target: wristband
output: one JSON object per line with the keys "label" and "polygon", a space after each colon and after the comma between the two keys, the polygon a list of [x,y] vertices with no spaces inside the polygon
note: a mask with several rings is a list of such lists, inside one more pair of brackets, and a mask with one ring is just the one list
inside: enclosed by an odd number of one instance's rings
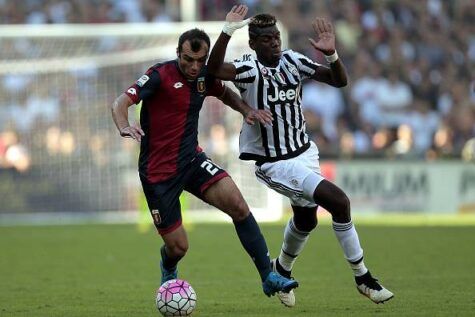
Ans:
{"label": "wristband", "polygon": [[337,61],[339,57],[338,56],[336,49],[335,52],[331,55],[324,55],[325,59],[328,63],[333,63]]}
{"label": "wristband", "polygon": [[231,27],[230,23],[225,23],[224,28],[223,26],[222,32],[226,34],[231,37],[235,30],[235,29]]}
{"label": "wristband", "polygon": [[242,21],[236,22],[226,22],[223,27],[222,32],[226,34],[231,37],[232,35],[236,30],[241,28],[249,24],[250,23],[250,19],[247,19]]}

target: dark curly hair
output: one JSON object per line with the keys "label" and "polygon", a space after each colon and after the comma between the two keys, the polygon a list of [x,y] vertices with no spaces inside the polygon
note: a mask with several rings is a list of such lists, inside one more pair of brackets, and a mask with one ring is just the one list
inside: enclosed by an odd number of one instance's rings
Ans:
{"label": "dark curly hair", "polygon": [[249,24],[249,28],[248,30],[250,39],[254,39],[260,35],[262,29],[276,25],[277,20],[276,20],[275,16],[274,16],[270,14],[258,14],[252,18],[250,23]]}

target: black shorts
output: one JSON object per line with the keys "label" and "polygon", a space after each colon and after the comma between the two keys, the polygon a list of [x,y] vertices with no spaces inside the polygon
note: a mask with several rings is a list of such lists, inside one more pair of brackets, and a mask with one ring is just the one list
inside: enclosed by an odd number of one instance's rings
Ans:
{"label": "black shorts", "polygon": [[204,201],[203,194],[207,188],[224,177],[229,176],[228,173],[209,159],[203,151],[194,158],[182,172],[165,181],[154,183],[150,183],[141,177],[142,186],[153,220],[155,226],[161,235],[171,232],[180,226],[182,222],[181,209],[179,198],[184,189]]}

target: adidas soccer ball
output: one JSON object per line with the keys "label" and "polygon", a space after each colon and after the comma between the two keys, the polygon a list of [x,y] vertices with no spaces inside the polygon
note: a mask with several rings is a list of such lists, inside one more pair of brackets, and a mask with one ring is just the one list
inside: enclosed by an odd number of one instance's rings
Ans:
{"label": "adidas soccer ball", "polygon": [[163,316],[187,316],[191,315],[195,308],[197,298],[196,293],[189,283],[186,281],[178,279],[174,279],[166,282],[158,289],[156,300],[156,305],[158,309]]}

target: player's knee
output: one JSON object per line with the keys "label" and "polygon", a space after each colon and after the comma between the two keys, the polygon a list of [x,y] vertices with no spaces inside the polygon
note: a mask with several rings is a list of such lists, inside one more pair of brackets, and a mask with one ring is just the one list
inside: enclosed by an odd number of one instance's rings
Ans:
{"label": "player's knee", "polygon": [[241,221],[248,217],[248,216],[250,212],[249,208],[246,202],[242,197],[241,195],[235,195],[235,196],[231,198],[231,203],[232,207],[229,209],[231,210],[229,214],[231,217],[233,221]]}
{"label": "player's knee", "polygon": [[345,194],[343,194],[342,201],[342,205],[341,207],[345,214],[349,215],[350,213],[351,208],[350,205],[350,201],[347,195]]}
{"label": "player's knee", "polygon": [[302,207],[292,206],[294,213],[293,221],[296,228],[300,231],[305,232],[309,232],[316,228],[318,221],[317,215],[316,210],[317,212],[317,207]]}
{"label": "player's knee", "polygon": [[306,232],[310,232],[316,228],[318,223],[318,221],[316,217],[310,218],[310,217],[302,221],[304,219],[299,219],[297,222],[294,216],[294,222],[295,226],[299,231]]}
{"label": "player's knee", "polygon": [[351,219],[351,210],[350,201],[346,194],[342,193],[342,195],[340,195],[336,201],[335,205],[335,212],[333,215],[334,220],[335,220],[340,223],[345,223],[350,221]]}

